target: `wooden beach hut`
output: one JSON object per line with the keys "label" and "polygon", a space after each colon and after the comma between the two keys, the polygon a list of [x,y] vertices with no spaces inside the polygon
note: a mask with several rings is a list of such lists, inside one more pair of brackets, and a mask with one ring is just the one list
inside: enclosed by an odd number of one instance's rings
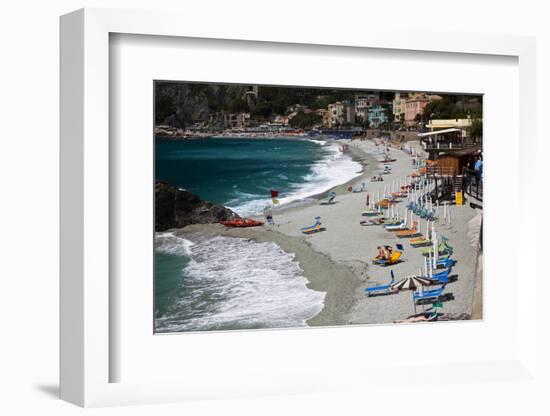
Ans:
{"label": "wooden beach hut", "polygon": [[464,168],[468,166],[468,162],[480,151],[480,146],[478,145],[463,149],[442,153],[438,155],[437,162],[437,170],[439,174],[453,176],[462,174]]}

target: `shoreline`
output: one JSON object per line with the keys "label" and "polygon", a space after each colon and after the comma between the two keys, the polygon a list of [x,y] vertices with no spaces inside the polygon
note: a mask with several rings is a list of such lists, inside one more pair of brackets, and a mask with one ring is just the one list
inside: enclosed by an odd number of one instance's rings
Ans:
{"label": "shoreline", "polygon": [[[308,325],[314,326],[340,325],[349,323],[348,316],[353,304],[353,298],[358,286],[363,283],[349,267],[334,262],[327,256],[314,250],[303,238],[287,236],[276,231],[268,229],[234,228],[227,228],[217,224],[195,224],[173,231],[178,236],[184,236],[197,233],[255,240],[257,242],[272,242],[276,244],[286,253],[293,254],[303,272],[303,276],[308,280],[307,287],[313,290],[326,293],[323,306],[319,313],[306,321]],[[333,275],[344,278],[338,281],[333,279]]]}
{"label": "shoreline", "polygon": [[[363,265],[351,264],[341,264],[331,259],[330,255],[315,250],[308,242],[306,236],[289,236],[274,229],[266,228],[227,228],[219,224],[192,224],[180,229],[171,230],[178,236],[182,236],[198,233],[238,238],[251,239],[257,242],[272,242],[278,245],[286,253],[293,254],[303,272],[303,276],[308,280],[307,288],[326,293],[321,312],[306,320],[308,326],[326,326],[350,324],[350,316],[356,292],[365,282]],[[359,175],[341,184],[334,186],[303,200],[293,201],[278,207],[273,208],[274,215],[291,215],[307,207],[317,206],[320,198],[329,192],[334,192],[338,195],[348,194],[347,187],[368,181],[374,170],[379,167],[379,161],[372,155],[355,146],[349,146],[349,155],[351,159],[361,165],[362,171]],[[264,220],[261,215],[250,216],[255,219]],[[339,280],[335,280],[333,276],[338,276]],[[338,141],[327,141],[331,143]]]}
{"label": "shoreline", "polygon": [[[394,179],[403,178],[414,169],[409,155],[398,149],[390,148],[391,157],[397,160],[392,164],[392,173],[384,176],[384,182],[370,182],[370,178],[382,168],[373,141],[348,141],[350,158],[361,164],[363,170],[360,175],[298,203],[291,202],[287,205],[273,208],[275,225],[241,229],[226,228],[218,224],[192,225],[173,231],[177,234],[203,232],[232,237],[251,239],[260,242],[272,241],[286,252],[294,254],[308,282],[308,288],[326,293],[323,309],[315,316],[307,320],[309,326],[326,326],[348,324],[382,324],[405,318],[413,314],[410,291],[400,292],[394,295],[366,298],[363,289],[369,285],[388,284],[390,269],[371,265],[369,260],[375,256],[377,245],[386,244],[394,246],[398,242],[405,244],[404,261],[391,267],[397,279],[412,274],[417,274],[424,261],[419,249],[412,248],[406,240],[399,240],[394,234],[376,226],[360,226],[361,212],[364,208],[366,192],[350,193],[347,188],[364,182],[370,192],[379,192]],[[455,250],[452,258],[458,260],[452,272],[459,275],[458,281],[448,284],[448,292],[452,292],[455,299],[446,303],[442,312],[454,314],[472,314],[474,288],[476,280],[477,248],[463,236],[476,212],[467,205],[459,207],[451,206],[453,225],[435,224],[439,234],[448,237]],[[316,216],[320,216],[326,231],[311,235],[303,235],[299,229],[310,224]],[[336,203],[329,205],[320,205],[318,199],[330,191],[337,192]],[[397,204],[402,213],[405,202]]]}
{"label": "shoreline", "polygon": [[[370,181],[370,177],[374,174],[375,169],[379,169],[379,161],[371,154],[364,151],[361,148],[349,146],[349,155],[353,161],[361,165],[362,171],[356,176],[341,184],[332,186],[320,192],[311,195],[304,198],[288,202],[281,205],[272,207],[272,213],[277,214],[291,212],[309,206],[317,204],[321,198],[330,192],[334,192],[338,195],[349,194],[348,187],[361,184],[362,181],[366,184]],[[263,216],[260,212],[254,215],[249,217],[257,220],[264,220]],[[347,142],[334,140],[326,140],[327,143],[334,144],[343,143],[348,144]]]}

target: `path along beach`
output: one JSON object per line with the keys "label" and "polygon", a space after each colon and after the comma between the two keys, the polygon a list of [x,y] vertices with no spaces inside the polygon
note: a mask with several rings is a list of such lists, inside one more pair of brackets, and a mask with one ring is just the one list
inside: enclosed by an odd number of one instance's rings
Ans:
{"label": "path along beach", "polygon": [[[273,212],[275,224],[243,229],[227,228],[219,224],[201,225],[192,225],[176,231],[181,236],[202,233],[250,239],[260,242],[274,242],[286,252],[294,255],[309,282],[308,288],[326,293],[322,310],[306,322],[311,326],[353,324],[378,324],[389,323],[406,318],[414,313],[411,292],[407,290],[384,296],[366,297],[365,288],[389,283],[392,269],[396,280],[406,276],[418,274],[423,269],[424,257],[421,253],[422,249],[410,247],[409,239],[399,239],[394,233],[386,231],[382,226],[361,226],[360,221],[366,219],[361,215],[366,207],[366,192],[349,192],[349,187],[360,187],[363,182],[370,193],[383,195],[385,185],[389,186],[393,180],[402,180],[416,170],[409,153],[397,148],[389,147],[389,154],[395,161],[391,163],[391,173],[383,176],[384,182],[371,182],[371,177],[380,173],[383,168],[379,147],[371,140],[354,140],[348,143],[347,152],[364,167],[362,174],[346,184],[336,186],[318,197],[324,197],[330,190],[337,194],[334,204],[320,205],[318,199],[313,198],[293,206],[274,208]],[[454,299],[444,302],[441,312],[448,314],[466,314],[481,319],[480,292],[481,277],[478,244],[482,213],[466,204],[461,206],[450,205],[452,224],[444,224],[441,218],[434,223],[437,233],[447,238],[453,249],[452,257],[456,262],[451,273],[458,279],[446,285],[445,293],[452,293]],[[377,246],[386,245],[394,247],[398,242],[404,245],[403,261],[389,267],[373,266],[372,259],[377,255]],[[326,230],[312,235],[305,235],[300,231],[302,227],[312,224],[317,216],[321,217],[321,221]],[[407,202],[404,198],[395,205],[403,215]],[[425,220],[421,220],[420,231],[424,234],[426,226]],[[405,147],[419,145],[411,141]],[[475,302],[477,311],[473,311]]]}

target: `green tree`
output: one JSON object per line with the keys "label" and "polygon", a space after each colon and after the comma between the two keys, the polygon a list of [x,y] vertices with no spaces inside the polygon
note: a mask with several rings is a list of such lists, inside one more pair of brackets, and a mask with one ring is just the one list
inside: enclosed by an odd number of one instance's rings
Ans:
{"label": "green tree", "polygon": [[246,100],[242,98],[238,98],[229,103],[229,111],[236,113],[248,112],[250,111],[249,106]]}
{"label": "green tree", "polygon": [[470,128],[470,136],[473,138],[482,140],[483,132],[483,123],[481,119],[474,119]]}
{"label": "green tree", "polygon": [[311,112],[306,114],[301,109],[294,117],[289,120],[289,124],[295,128],[305,129],[309,129],[318,124],[322,123],[322,118],[319,114]]}

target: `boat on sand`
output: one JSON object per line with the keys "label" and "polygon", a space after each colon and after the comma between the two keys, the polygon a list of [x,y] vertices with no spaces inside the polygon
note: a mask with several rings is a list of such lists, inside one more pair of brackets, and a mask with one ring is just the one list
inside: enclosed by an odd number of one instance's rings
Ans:
{"label": "boat on sand", "polygon": [[227,227],[252,227],[264,225],[262,221],[260,221],[249,219],[234,219],[232,220],[224,221],[220,221],[220,225],[221,224]]}

